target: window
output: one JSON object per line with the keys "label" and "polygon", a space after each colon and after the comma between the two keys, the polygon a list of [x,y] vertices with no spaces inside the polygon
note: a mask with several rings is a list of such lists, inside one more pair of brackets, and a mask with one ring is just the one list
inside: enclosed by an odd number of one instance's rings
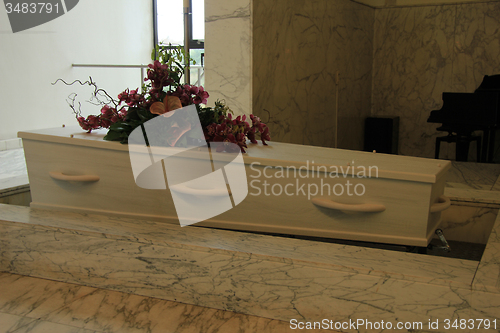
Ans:
{"label": "window", "polygon": [[189,52],[189,56],[195,61],[190,64],[190,70],[188,74],[185,78],[188,83],[195,85],[204,85],[204,72],[203,68],[204,62],[204,43],[205,27],[204,0],[153,0],[154,12],[154,36],[155,44],[169,47],[167,45],[188,47],[186,51]]}

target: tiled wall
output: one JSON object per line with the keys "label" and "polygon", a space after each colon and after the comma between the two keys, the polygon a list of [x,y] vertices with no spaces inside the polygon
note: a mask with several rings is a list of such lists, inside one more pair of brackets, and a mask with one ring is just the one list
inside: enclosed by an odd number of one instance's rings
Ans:
{"label": "tiled wall", "polygon": [[[338,147],[343,148],[358,149],[362,148],[364,118],[370,114],[370,107],[374,9],[346,0],[298,0],[294,1],[282,0],[271,1],[265,0],[253,0],[253,113],[268,121],[273,140],[301,144],[334,147],[336,134],[336,115],[338,111]],[[336,80],[337,72],[339,77],[338,84]]]}
{"label": "tiled wall", "polygon": [[[473,92],[481,82],[484,75],[500,74],[500,4],[497,0],[483,3],[377,9],[375,13],[375,23],[372,110],[372,115],[400,115],[400,154],[433,158],[434,154],[435,137],[445,135],[434,130],[440,125],[426,123],[431,111],[442,107],[441,94],[446,91],[457,92]],[[442,143],[441,158],[454,158],[454,145]]]}

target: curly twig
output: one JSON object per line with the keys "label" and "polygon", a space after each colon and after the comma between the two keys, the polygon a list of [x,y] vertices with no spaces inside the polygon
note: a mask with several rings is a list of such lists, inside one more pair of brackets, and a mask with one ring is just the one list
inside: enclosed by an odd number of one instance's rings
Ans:
{"label": "curly twig", "polygon": [[[115,100],[103,89],[98,88],[97,84],[96,84],[89,75],[89,80],[83,82],[79,80],[74,80],[73,82],[69,83],[62,79],[57,79],[52,85],[56,84],[60,81],[64,83],[65,85],[70,86],[76,83],[80,84],[82,86],[86,85],[94,87],[94,90],[91,96],[91,98],[88,102],[94,105],[102,105],[106,104],[113,103],[116,109],[119,106],[118,101]],[[102,101],[102,97],[98,96],[103,96],[107,98],[108,101]],[[96,101],[97,99],[97,103],[93,103],[94,97]],[[76,99],[76,93],[74,97]]]}
{"label": "curly twig", "polygon": [[62,82],[66,85],[70,86],[76,83],[77,82],[81,85],[91,85],[95,86],[95,82],[93,82],[91,77],[89,76],[90,81],[86,81],[82,83],[81,81],[77,79],[70,83],[68,83],[64,80],[62,79],[58,79],[54,82],[50,84],[54,85],[58,83],[57,82],[61,81]]}
{"label": "curly twig", "polygon": [[81,116],[81,104],[82,103],[78,102],[78,110],[75,109],[75,103],[77,95],[76,93],[73,93],[69,95],[67,100],[66,100],[70,107],[73,111],[77,117]]}

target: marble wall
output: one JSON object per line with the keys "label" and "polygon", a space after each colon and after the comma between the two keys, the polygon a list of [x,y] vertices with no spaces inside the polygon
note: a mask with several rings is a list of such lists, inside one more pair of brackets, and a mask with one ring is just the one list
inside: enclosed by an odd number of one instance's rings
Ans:
{"label": "marble wall", "polygon": [[[445,91],[460,92],[473,92],[481,82],[484,75],[500,74],[500,4],[497,0],[489,2],[451,5],[408,7],[376,9],[375,13],[374,32],[374,55],[372,105],[372,116],[400,115],[400,154],[427,157],[434,157],[435,136],[445,135],[435,130],[440,124],[430,124],[426,122],[432,110],[440,109],[442,105],[441,93]],[[454,158],[454,145],[443,143],[441,149],[441,158]]]}
{"label": "marble wall", "polygon": [[[473,92],[484,76],[500,73],[500,11],[500,3],[494,1],[460,4],[380,8],[376,9],[348,0],[275,1],[255,0],[219,1],[207,0],[206,13],[206,88],[211,93],[210,103],[223,98],[237,114],[254,113],[268,123],[274,141],[362,150],[363,142],[364,119],[368,116],[400,116],[400,154],[433,158],[435,137],[443,134],[436,131],[438,124],[426,123],[431,110],[442,108],[441,94],[445,91]],[[442,143],[441,158],[454,158],[454,145]],[[475,146],[472,144],[470,155],[475,157]]]}
{"label": "marble wall", "polygon": [[251,0],[205,0],[205,88],[210,94],[209,105],[213,105],[216,100],[225,100],[228,106],[237,114],[252,114],[251,97],[251,61],[252,57],[251,24]]}
{"label": "marble wall", "polygon": [[[269,124],[273,140],[300,144],[335,147],[336,135],[336,127],[338,127],[338,148],[362,149],[364,119],[370,112],[374,9],[346,0],[298,0],[294,1],[280,0],[275,1],[253,0],[253,112]],[[338,114],[338,125],[335,121]]]}
{"label": "marble wall", "polygon": [[456,241],[480,244],[487,244],[488,239],[498,214],[498,206],[476,204],[474,205],[467,205],[462,202],[454,201],[450,209],[443,211],[442,216],[442,220],[440,227],[448,241]]}

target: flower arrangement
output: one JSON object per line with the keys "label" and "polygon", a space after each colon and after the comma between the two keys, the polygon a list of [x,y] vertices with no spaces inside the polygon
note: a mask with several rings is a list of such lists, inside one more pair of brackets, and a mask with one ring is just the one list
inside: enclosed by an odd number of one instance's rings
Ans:
{"label": "flower arrangement", "polygon": [[[247,147],[247,140],[256,144],[258,134],[264,146],[270,139],[270,134],[267,125],[254,115],[233,117],[232,110],[221,101],[216,101],[214,107],[204,106],[210,94],[201,87],[181,83],[181,79],[185,69],[183,62],[185,56],[181,48],[157,47],[153,52],[159,55],[159,59],[148,65],[147,76],[141,92],[137,89],[131,90],[127,89],[118,95],[118,100],[114,99],[102,89],[98,88],[91,78],[84,83],[77,81],[81,84],[87,84],[94,87],[93,97],[101,107],[101,114],[82,117],[80,109],[75,107],[75,95],[71,100],[70,105],[74,112],[80,126],[88,132],[101,128],[109,128],[104,140],[128,142],[128,137],[135,128],[158,116],[169,117],[176,109],[195,104],[206,142],[230,142],[238,145],[243,153]],[[178,138],[166,142],[172,146],[184,146],[188,144],[190,126],[187,126]],[[223,145],[218,145],[219,150],[223,149]]]}

